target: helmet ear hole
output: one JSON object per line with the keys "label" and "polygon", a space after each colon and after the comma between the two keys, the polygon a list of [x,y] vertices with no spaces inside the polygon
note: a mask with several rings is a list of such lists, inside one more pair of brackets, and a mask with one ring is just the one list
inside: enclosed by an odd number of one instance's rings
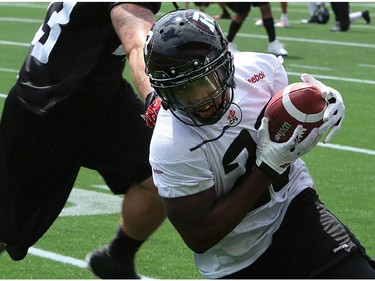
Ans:
{"label": "helmet ear hole", "polygon": [[170,107],[167,101],[166,100],[162,100],[161,104],[164,110],[168,110]]}
{"label": "helmet ear hole", "polygon": [[235,84],[234,77],[233,75],[231,76],[227,79],[226,84],[230,87],[235,88]]}

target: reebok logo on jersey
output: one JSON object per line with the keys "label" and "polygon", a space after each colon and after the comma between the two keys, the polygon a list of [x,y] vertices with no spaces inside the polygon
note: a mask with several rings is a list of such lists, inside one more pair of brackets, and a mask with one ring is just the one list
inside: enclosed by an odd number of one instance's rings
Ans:
{"label": "reebok logo on jersey", "polygon": [[163,172],[162,171],[157,169],[153,169],[153,172],[156,174],[162,174]]}
{"label": "reebok logo on jersey", "polygon": [[238,120],[238,116],[237,118],[236,113],[234,110],[230,109],[228,114],[227,118],[229,121],[230,125],[231,125],[235,124]]}
{"label": "reebok logo on jersey", "polygon": [[265,78],[266,78],[266,76],[264,72],[262,71],[258,73],[247,79],[245,80],[248,82],[252,84],[253,84]]}

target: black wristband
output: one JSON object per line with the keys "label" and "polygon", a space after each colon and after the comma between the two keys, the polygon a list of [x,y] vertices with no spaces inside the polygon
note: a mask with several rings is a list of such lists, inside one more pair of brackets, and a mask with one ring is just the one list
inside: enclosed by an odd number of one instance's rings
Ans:
{"label": "black wristband", "polygon": [[262,171],[260,172],[262,172],[271,179],[272,179],[273,183],[272,184],[276,192],[282,189],[289,181],[290,166],[288,166],[286,170],[281,174],[279,174],[266,164],[263,161],[260,166],[257,167]]}
{"label": "black wristband", "polygon": [[258,167],[261,171],[271,179],[274,181],[279,177],[279,174],[266,164],[267,163],[262,162]]}
{"label": "black wristband", "polygon": [[145,111],[147,111],[147,109],[157,97],[157,95],[156,91],[151,91],[153,92],[150,92],[147,96],[145,100]]}

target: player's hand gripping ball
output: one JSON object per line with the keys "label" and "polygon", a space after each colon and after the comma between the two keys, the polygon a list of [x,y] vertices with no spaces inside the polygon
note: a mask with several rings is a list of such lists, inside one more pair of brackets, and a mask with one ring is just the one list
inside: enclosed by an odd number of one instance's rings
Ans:
{"label": "player's hand gripping ball", "polygon": [[289,140],[298,125],[303,125],[303,130],[302,135],[298,136],[298,142],[302,141],[310,132],[314,128],[320,127],[323,123],[324,112],[328,104],[327,100],[323,97],[321,92],[318,87],[313,84],[305,82],[298,82],[289,85],[277,92],[271,99],[266,108],[264,116],[268,119],[270,138],[273,141],[281,143]]}

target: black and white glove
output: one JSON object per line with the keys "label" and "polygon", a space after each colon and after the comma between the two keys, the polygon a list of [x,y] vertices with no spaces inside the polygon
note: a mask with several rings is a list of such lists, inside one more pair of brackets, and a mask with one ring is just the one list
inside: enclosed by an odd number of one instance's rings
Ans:
{"label": "black and white glove", "polygon": [[325,85],[320,81],[308,74],[302,74],[301,79],[305,82],[311,83],[318,87],[321,92],[322,96],[328,101],[328,105],[324,113],[323,119],[324,123],[319,128],[319,135],[323,135],[327,131],[328,131],[322,143],[327,143],[332,137],[334,135],[340,130],[343,120],[345,116],[345,106],[341,94],[336,90],[332,88]]}
{"label": "black and white glove", "polygon": [[268,119],[264,116],[261,121],[261,125],[257,132],[257,139],[256,164],[263,173],[267,174],[270,178],[275,179],[280,175],[286,171],[286,170],[293,162],[316,146],[320,138],[319,132],[319,128],[315,128],[300,142],[298,142],[301,138],[304,132],[303,126],[301,125],[297,126],[291,138],[286,142],[280,143],[274,142],[270,139]]}

